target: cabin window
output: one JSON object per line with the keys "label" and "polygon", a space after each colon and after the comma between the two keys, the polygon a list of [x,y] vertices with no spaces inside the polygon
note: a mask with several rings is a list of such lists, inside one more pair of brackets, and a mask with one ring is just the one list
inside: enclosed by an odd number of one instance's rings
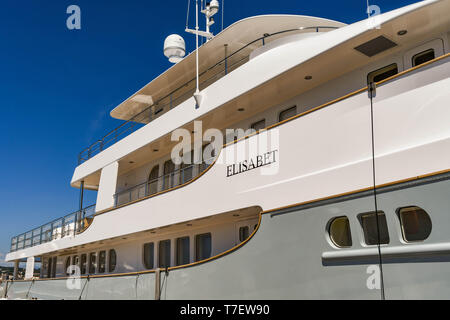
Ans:
{"label": "cabin window", "polygon": [[96,256],[97,258],[96,252],[91,252],[89,258],[89,274],[95,274],[97,266]]}
{"label": "cabin window", "polygon": [[347,248],[352,246],[352,239],[350,225],[348,217],[344,216],[342,217],[338,217],[333,219],[329,226],[329,234],[330,238],[334,245],[340,248]]}
{"label": "cabin window", "polygon": [[412,57],[412,66],[414,67],[435,59],[435,54],[434,49],[429,49],[427,50],[417,54]]}
{"label": "cabin window", "polygon": [[398,214],[400,219],[401,226],[403,239],[407,242],[422,241],[428,238],[431,233],[432,228],[432,224],[430,216],[428,215],[426,211],[419,207],[412,207],[402,208],[398,210]]}
{"label": "cabin window", "polygon": [[288,119],[295,116],[297,113],[297,107],[295,106],[283,111],[279,114],[279,120],[280,122]]}
{"label": "cabin window", "polygon": [[50,257],[49,256],[48,261],[47,274],[47,278],[51,278],[52,274],[51,269],[52,271],[52,260],[54,260]]}
{"label": "cabin window", "polygon": [[98,272],[99,273],[105,273],[106,269],[106,251],[100,251],[99,254]]}
{"label": "cabin window", "polygon": [[173,185],[173,180],[175,168],[175,165],[172,160],[169,160],[164,163],[164,169],[163,186],[163,190],[165,190],[171,188]]}
{"label": "cabin window", "polygon": [[159,267],[162,268],[170,267],[171,259],[170,260],[171,252],[171,241],[169,240],[159,241]]}
{"label": "cabin window", "polygon": [[396,63],[392,64],[382,68],[369,73],[367,78],[368,84],[372,83],[376,83],[386,79],[397,74],[398,74],[398,67]]}
{"label": "cabin window", "polygon": [[72,264],[76,266],[79,266],[79,257],[80,256],[76,255],[72,257]]}
{"label": "cabin window", "polygon": [[[188,156],[189,160],[190,163],[185,163],[183,159],[183,161],[180,166],[180,173],[179,177],[180,181],[180,184],[184,184],[186,182],[190,181],[193,177],[193,165],[194,161],[193,160],[194,152],[190,151]],[[184,159],[184,158],[185,157],[181,158]]]}
{"label": "cabin window", "polygon": [[80,268],[81,270],[81,274],[86,274],[87,268],[87,256],[86,254],[82,254],[81,257],[81,264]]}
{"label": "cabin window", "polygon": [[189,264],[190,260],[190,241],[189,237],[183,237],[177,239],[177,266],[182,265]]}
{"label": "cabin window", "polygon": [[196,261],[199,261],[207,259],[211,256],[211,251],[212,247],[211,240],[211,233],[207,233],[205,234],[201,234],[196,236]]}
{"label": "cabin window", "polygon": [[144,265],[146,269],[153,269],[154,267],[154,244],[153,242],[151,243],[145,243],[144,246],[143,250],[144,250],[143,256],[144,260]]}
{"label": "cabin window", "polygon": [[251,127],[251,129],[254,129],[255,131],[259,131],[265,128],[266,126],[266,122],[264,118],[263,120],[261,120],[252,124]]}
{"label": "cabin window", "polygon": [[117,258],[116,251],[114,249],[110,249],[109,252],[108,273],[109,272],[113,272],[115,270],[117,263]]}
{"label": "cabin window", "polygon": [[70,275],[68,269],[69,271],[69,268],[71,264],[71,258],[70,256],[66,258],[65,267],[65,271],[66,275]]}
{"label": "cabin window", "polygon": [[388,230],[386,218],[384,212],[379,211],[376,216],[375,212],[365,213],[359,216],[361,224],[363,229],[365,241],[366,244],[369,245],[388,244],[390,240]]}
{"label": "cabin window", "polygon": [[159,165],[155,166],[155,168],[154,166],[149,175],[148,184],[148,195],[150,195],[154,194],[158,192],[158,183],[159,169]]}
{"label": "cabin window", "polygon": [[249,236],[249,230],[248,226],[244,226],[239,229],[239,238],[240,242],[242,242],[246,240]]}
{"label": "cabin window", "polygon": [[51,278],[55,278],[56,276],[57,261],[57,257],[53,257],[51,261],[51,272],[50,276]]}

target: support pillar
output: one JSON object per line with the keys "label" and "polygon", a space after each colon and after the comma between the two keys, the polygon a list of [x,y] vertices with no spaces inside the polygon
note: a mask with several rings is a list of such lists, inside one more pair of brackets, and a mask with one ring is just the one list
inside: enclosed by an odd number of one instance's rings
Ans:
{"label": "support pillar", "polygon": [[25,280],[29,280],[33,278],[34,274],[35,258],[33,257],[29,257],[27,258],[26,267],[25,276]]}
{"label": "support pillar", "polygon": [[119,164],[118,162],[113,162],[107,166],[102,169],[101,174],[98,192],[97,196],[96,211],[97,212],[114,207],[115,201],[114,196],[116,192],[118,174]]}
{"label": "support pillar", "polygon": [[18,276],[19,266],[19,264],[20,260],[16,260],[15,259],[14,264],[13,279],[16,280]]}

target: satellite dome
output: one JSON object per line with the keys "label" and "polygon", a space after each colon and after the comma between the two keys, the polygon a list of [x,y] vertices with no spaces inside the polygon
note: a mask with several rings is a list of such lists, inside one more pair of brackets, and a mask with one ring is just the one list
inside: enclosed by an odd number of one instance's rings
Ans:
{"label": "satellite dome", "polygon": [[175,63],[176,63],[182,60],[185,55],[185,41],[180,35],[174,34],[168,36],[165,40],[164,45],[164,55],[168,58],[170,62]]}

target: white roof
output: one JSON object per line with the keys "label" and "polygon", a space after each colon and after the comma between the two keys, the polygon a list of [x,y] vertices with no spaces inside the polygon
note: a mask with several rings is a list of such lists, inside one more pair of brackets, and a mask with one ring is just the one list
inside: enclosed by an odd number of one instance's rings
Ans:
{"label": "white roof", "polygon": [[[297,15],[264,15],[247,18],[239,21],[230,26],[199,48],[200,73],[208,70],[201,78],[201,82],[224,70],[224,64],[216,65],[225,58],[225,44],[227,48],[227,56],[267,34],[271,35],[275,33],[288,30],[298,29],[295,33],[312,32],[311,27],[325,26],[334,28],[345,26],[343,23],[321,18]],[[170,68],[111,111],[111,116],[118,119],[128,120],[134,115],[160,100],[179,88],[172,98],[175,99],[193,89],[195,76],[195,50],[180,62]],[[254,43],[230,57],[227,62],[229,67],[248,57],[251,52],[262,45],[262,40]],[[266,38],[266,43],[293,33],[282,33]],[[320,32],[333,30],[331,29],[321,28]],[[181,102],[191,96],[178,98]],[[171,98],[164,99],[164,103],[169,102]],[[191,80],[189,86],[184,85]],[[298,30],[302,28],[306,28],[306,30]]]}

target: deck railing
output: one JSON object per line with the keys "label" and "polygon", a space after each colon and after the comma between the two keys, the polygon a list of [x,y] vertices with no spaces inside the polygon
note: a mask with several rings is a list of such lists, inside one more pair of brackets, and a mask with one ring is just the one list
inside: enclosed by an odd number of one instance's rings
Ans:
{"label": "deck railing", "polygon": [[[133,132],[162,115],[193,96],[195,90],[195,77],[182,85],[170,93],[131,118],[110,132],[79,153],[78,160],[79,165],[88,160],[108,147],[114,144],[129,134]],[[224,58],[200,74],[199,77],[207,78],[200,81],[200,90],[202,90],[242,65],[248,61],[250,53],[256,48],[249,46],[256,45],[258,48],[264,46],[268,40],[285,33],[299,33],[308,30],[312,30],[316,32],[326,29],[336,29],[339,27],[323,26],[316,26],[312,27],[305,27],[280,31],[272,34],[267,34],[250,42],[239,49],[229,54],[226,54]],[[247,50],[244,58],[232,59],[240,52]]]}
{"label": "deck railing", "polygon": [[115,201],[115,207],[116,207],[141,199],[175,187],[187,183],[202,173],[208,168],[210,161],[199,164],[194,164],[183,167],[167,174],[162,175],[159,177],[139,184],[125,190],[119,192],[114,195]]}
{"label": "deck railing", "polygon": [[95,205],[92,205],[76,212],[70,214],[27,232],[19,235],[12,238],[10,252],[12,252],[42,244],[53,240],[76,235],[77,234],[85,230],[88,225],[90,220],[95,213]]}

